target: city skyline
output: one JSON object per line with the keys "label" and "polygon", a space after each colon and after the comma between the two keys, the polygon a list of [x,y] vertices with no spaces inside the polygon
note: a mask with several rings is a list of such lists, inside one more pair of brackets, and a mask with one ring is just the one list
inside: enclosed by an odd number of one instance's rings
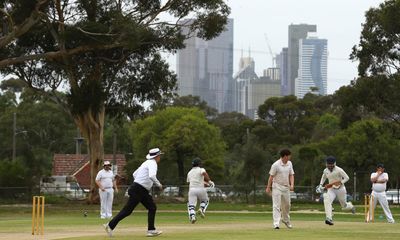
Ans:
{"label": "city skyline", "polygon": [[[342,86],[350,84],[350,81],[357,77],[357,63],[349,60],[349,56],[354,45],[358,44],[362,27],[361,24],[365,22],[365,12],[371,7],[377,7],[384,0],[358,0],[350,1],[344,0],[328,1],[310,0],[299,1],[293,0],[253,0],[249,1],[230,0],[226,1],[231,8],[231,13],[229,17],[234,19],[235,24],[234,28],[233,67],[234,74],[238,71],[239,60],[241,56],[247,57],[249,54],[255,60],[255,71],[260,77],[263,73],[263,70],[272,67],[272,57],[270,53],[268,45],[270,46],[273,54],[277,54],[281,52],[282,48],[288,47],[288,26],[291,24],[306,24],[317,25],[317,37],[329,40],[328,53],[328,74],[327,93],[331,94]],[[176,60],[175,55],[169,55],[169,61],[172,70],[176,70]]]}
{"label": "city skyline", "polygon": [[316,0],[253,0],[249,1],[231,0],[226,1],[231,8],[231,13],[230,17],[235,20],[234,39],[234,72],[238,71],[236,67],[240,57],[240,51],[242,48],[246,50],[250,47],[251,51],[251,55],[255,62],[256,67],[255,71],[258,75],[262,75],[262,70],[272,66],[271,57],[265,37],[266,34],[270,46],[274,54],[278,54],[284,47],[288,47],[288,26],[291,24],[306,24],[317,25],[317,36],[322,39],[327,39],[329,43],[328,48],[328,94],[331,94],[341,86],[349,84],[357,75],[357,63],[349,60],[349,56],[354,45],[358,44],[362,28],[361,24],[365,22],[365,12],[371,7],[378,7],[384,0],[328,0],[324,1]]}

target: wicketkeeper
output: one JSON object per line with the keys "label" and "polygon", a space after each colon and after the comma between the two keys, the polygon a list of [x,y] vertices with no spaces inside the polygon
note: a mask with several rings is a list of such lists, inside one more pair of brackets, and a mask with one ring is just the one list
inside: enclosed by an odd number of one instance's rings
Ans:
{"label": "wicketkeeper", "polygon": [[[353,215],[355,212],[355,208],[351,202],[346,202],[346,197],[347,193],[344,184],[349,180],[348,176],[342,168],[336,166],[336,158],[332,156],[328,156],[326,159],[326,167],[323,172],[319,186],[317,186],[316,191],[318,193],[323,193],[323,198],[326,217],[325,223],[329,225],[333,225],[332,210],[332,204],[336,197],[337,198],[343,210],[352,211]],[[324,186],[323,185],[325,182],[327,178],[329,183]]]}
{"label": "wicketkeeper", "polygon": [[188,204],[188,209],[189,219],[192,224],[196,222],[196,210],[197,200],[201,201],[200,202],[200,206],[198,212],[203,219],[205,217],[205,213],[209,203],[209,200],[205,185],[208,187],[214,187],[214,183],[211,180],[205,169],[200,167],[201,165],[201,158],[196,158],[192,160],[192,169],[188,172],[187,177],[187,182],[189,183]]}

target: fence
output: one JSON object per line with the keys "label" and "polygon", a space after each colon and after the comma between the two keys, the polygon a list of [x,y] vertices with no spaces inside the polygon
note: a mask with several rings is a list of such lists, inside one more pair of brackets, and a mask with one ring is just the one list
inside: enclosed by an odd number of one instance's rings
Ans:
{"label": "fence", "polygon": [[[85,201],[90,191],[86,188],[61,188],[63,187],[41,189],[37,188],[32,189],[25,187],[0,187],[0,203],[18,203],[31,201],[31,195],[45,195],[50,197],[49,201],[60,199],[65,199],[69,201]],[[260,185],[255,187],[226,185],[217,185],[215,188],[207,189],[208,195],[211,201],[216,202],[245,203],[253,204],[258,203],[271,203],[272,201],[270,196],[266,194],[264,185]],[[175,185],[164,185],[164,189],[161,191],[154,187],[151,193],[157,202],[187,202],[188,185],[181,186]],[[320,194],[315,194],[315,186],[296,186],[295,191],[290,193],[291,202],[320,202]],[[125,203],[128,196],[127,191],[129,185],[119,186],[119,192],[115,194],[114,203]],[[400,194],[400,189],[387,190],[387,198],[390,204],[399,204]],[[354,194],[352,187],[347,187],[347,200],[355,202],[360,202],[364,193],[358,193]],[[356,199],[352,199],[355,195]]]}

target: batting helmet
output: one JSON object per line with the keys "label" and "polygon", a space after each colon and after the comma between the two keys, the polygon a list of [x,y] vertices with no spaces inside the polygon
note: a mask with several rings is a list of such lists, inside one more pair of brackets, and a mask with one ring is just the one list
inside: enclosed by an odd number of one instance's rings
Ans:
{"label": "batting helmet", "polygon": [[201,164],[201,159],[199,158],[194,158],[192,161],[192,166],[195,167],[202,165]]}
{"label": "batting helmet", "polygon": [[325,161],[326,161],[327,164],[335,164],[336,162],[336,158],[332,156],[328,156]]}

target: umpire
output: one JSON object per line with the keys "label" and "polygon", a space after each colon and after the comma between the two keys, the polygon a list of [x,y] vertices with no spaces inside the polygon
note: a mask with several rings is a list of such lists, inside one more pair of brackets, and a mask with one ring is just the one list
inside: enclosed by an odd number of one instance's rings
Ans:
{"label": "umpire", "polygon": [[147,236],[150,237],[161,235],[162,231],[157,231],[154,225],[156,210],[156,206],[151,195],[150,196],[150,191],[153,185],[154,184],[162,190],[162,185],[156,177],[158,164],[160,161],[162,153],[159,148],[154,148],[149,150],[149,152],[146,157],[147,160],[141,164],[141,165],[133,174],[134,182],[129,188],[128,192],[129,198],[126,204],[123,208],[108,224],[104,224],[105,229],[109,236],[112,237],[113,231],[118,223],[123,219],[131,214],[135,208],[141,202],[148,211],[148,227]]}

